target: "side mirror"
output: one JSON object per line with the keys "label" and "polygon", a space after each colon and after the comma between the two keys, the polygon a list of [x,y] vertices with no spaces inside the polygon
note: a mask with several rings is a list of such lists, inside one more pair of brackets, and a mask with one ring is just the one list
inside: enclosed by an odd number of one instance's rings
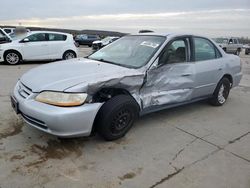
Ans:
{"label": "side mirror", "polygon": [[26,38],[21,41],[24,43],[26,43],[30,41],[28,40],[30,39]]}

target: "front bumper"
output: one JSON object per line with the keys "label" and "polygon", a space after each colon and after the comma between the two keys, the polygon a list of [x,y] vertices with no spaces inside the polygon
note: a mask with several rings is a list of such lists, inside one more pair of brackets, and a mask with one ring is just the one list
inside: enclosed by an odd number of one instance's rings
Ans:
{"label": "front bumper", "polygon": [[[18,106],[18,111],[26,122],[30,125],[40,130],[53,135],[61,137],[68,137],[89,136],[91,133],[94,120],[98,111],[102,105],[102,103],[85,104],[81,106],[75,107],[59,107],[50,105],[35,101],[36,94],[28,90],[29,89],[19,82],[16,86],[12,95],[17,102]],[[23,95],[22,90],[26,91]],[[31,93],[28,95],[27,97],[27,93]]]}
{"label": "front bumper", "polygon": [[240,73],[235,74],[233,78],[233,86],[231,87],[235,87],[239,85],[243,75],[242,72],[238,72]]}

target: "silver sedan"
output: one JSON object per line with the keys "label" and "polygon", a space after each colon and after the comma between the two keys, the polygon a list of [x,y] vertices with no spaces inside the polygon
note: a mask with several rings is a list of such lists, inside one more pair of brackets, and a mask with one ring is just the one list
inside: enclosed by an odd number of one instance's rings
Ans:
{"label": "silver sedan", "polygon": [[48,64],[33,69],[24,74],[17,83],[11,98],[13,108],[19,113],[28,124],[42,131],[61,137],[70,137],[87,136],[96,131],[107,140],[117,139],[125,135],[132,126],[137,116],[143,115],[152,112],[201,100],[208,99],[212,105],[221,106],[226,102],[231,88],[238,85],[242,77],[240,57],[227,54],[211,40],[201,36],[173,34],[152,34],[127,35],[86,58],[75,59]]}

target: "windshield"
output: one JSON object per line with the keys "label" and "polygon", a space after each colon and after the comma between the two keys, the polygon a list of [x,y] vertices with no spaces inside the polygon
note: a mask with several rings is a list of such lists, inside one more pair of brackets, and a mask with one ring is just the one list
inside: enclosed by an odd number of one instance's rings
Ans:
{"label": "windshield", "polygon": [[97,60],[109,63],[115,64],[126,67],[138,68],[146,64],[166,39],[165,37],[159,36],[126,36],[117,41],[117,42],[113,43],[89,56],[88,58],[90,59]]}
{"label": "windshield", "polygon": [[0,38],[2,38],[6,37],[3,33],[2,34],[0,30]]}
{"label": "windshield", "polygon": [[215,41],[217,43],[228,43],[228,39],[224,38],[216,38]]}

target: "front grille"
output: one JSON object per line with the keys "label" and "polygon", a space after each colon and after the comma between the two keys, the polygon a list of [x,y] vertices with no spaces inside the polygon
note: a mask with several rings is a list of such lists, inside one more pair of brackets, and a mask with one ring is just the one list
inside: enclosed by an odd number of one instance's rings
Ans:
{"label": "front grille", "polygon": [[28,96],[32,94],[32,90],[23,84],[24,83],[19,82],[18,87],[18,92],[20,95],[21,96],[26,99]]}
{"label": "front grille", "polygon": [[26,115],[22,113],[21,112],[22,117],[29,123],[35,126],[46,130],[47,128],[48,130],[48,128],[44,122],[39,120]]}

